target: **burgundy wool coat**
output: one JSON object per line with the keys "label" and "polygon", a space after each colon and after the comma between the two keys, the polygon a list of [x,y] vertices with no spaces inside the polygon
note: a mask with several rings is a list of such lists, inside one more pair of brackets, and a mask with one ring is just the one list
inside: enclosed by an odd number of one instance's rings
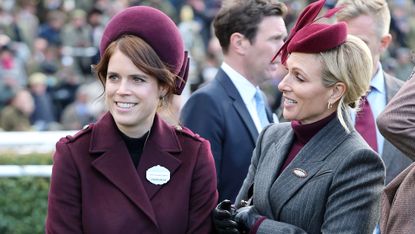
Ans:
{"label": "burgundy wool coat", "polygon": [[[181,129],[169,126],[156,115],[149,138],[144,148],[138,168],[134,167],[127,148],[118,131],[111,114],[106,113],[96,124],[92,124],[72,137],[62,138],[56,145],[48,202],[48,212],[46,222],[46,233],[141,233],[167,233],[171,234],[192,233],[210,233],[212,228],[211,212],[217,204],[218,195],[214,161],[211,152],[209,142],[185,128]],[[170,180],[162,185],[155,185],[146,179],[146,171],[157,164],[170,170]]]}

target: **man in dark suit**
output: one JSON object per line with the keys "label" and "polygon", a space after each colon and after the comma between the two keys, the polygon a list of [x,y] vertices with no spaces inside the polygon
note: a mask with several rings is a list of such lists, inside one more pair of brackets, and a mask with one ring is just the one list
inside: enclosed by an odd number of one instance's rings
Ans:
{"label": "man in dark suit", "polygon": [[224,60],[214,80],[193,93],[182,109],[181,118],[183,124],[210,141],[213,154],[215,159],[218,181],[219,200],[227,199],[234,200],[247,173],[252,153],[259,133],[265,125],[273,122],[272,114],[265,106],[265,97],[258,87],[262,82],[275,76],[277,65],[270,63],[273,57],[282,45],[287,32],[283,17],[287,12],[284,4],[268,1],[247,0],[249,1],[238,1],[222,6],[214,21],[215,34],[219,40],[224,56]]}
{"label": "man in dark suit", "polygon": [[[386,51],[393,38],[389,32],[391,15],[386,0],[369,0],[365,1],[353,0],[339,0],[336,6],[344,5],[341,11],[336,14],[337,20],[345,22],[348,26],[348,33],[359,37],[369,46],[373,61],[373,74],[371,82],[371,89],[367,96],[373,116],[373,120],[377,120],[376,119],[403,84],[402,81],[384,72],[381,65],[380,60],[381,54]],[[384,162],[386,167],[386,175],[385,184],[387,184],[409,165],[412,161],[381,135],[378,128],[375,123],[374,127],[374,142],[375,146],[371,145],[374,150],[380,155]],[[366,127],[369,124],[364,123]]]}
{"label": "man in dark suit", "polygon": [[[383,137],[375,123],[376,119],[403,84],[402,81],[384,72],[380,60],[381,54],[386,51],[392,40],[392,36],[389,32],[391,17],[389,9],[386,0],[368,0],[364,1],[358,0],[339,0],[336,6],[344,6],[336,15],[337,20],[346,22],[348,29],[348,33],[356,36],[363,40],[368,46],[371,52],[373,63],[373,75],[370,83],[371,87],[366,97],[369,105],[366,109],[371,111],[371,120],[359,116],[364,116],[363,111],[352,117],[355,121],[357,129],[369,144],[381,157],[386,167],[386,172],[385,185],[391,181],[402,171],[409,166],[412,161]],[[373,132],[370,137],[362,132]],[[374,233],[379,233],[378,226]]]}

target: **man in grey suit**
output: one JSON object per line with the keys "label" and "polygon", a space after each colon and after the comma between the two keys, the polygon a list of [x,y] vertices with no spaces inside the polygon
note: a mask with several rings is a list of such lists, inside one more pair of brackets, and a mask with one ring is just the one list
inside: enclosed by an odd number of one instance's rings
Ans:
{"label": "man in grey suit", "polygon": [[181,120],[184,125],[210,141],[212,152],[215,159],[218,181],[219,200],[227,199],[234,200],[247,173],[254,147],[259,133],[266,124],[273,122],[272,113],[264,107],[265,97],[258,87],[264,80],[271,79],[276,74],[277,64],[272,64],[271,60],[283,43],[283,39],[288,35],[283,17],[286,13],[286,6],[271,0],[240,0],[222,6],[214,21],[215,34],[219,40],[224,56],[224,60],[214,80],[192,94],[184,106],[181,113]]}
{"label": "man in grey suit", "polygon": [[[373,74],[371,82],[371,89],[367,96],[373,116],[373,124],[381,112],[403,84],[402,81],[384,72],[381,65],[380,60],[381,54],[386,51],[392,39],[392,37],[389,31],[391,17],[387,2],[384,0],[339,0],[336,6],[345,6],[336,15],[338,21],[344,21],[348,26],[348,33],[356,36],[363,40],[368,45],[371,52],[373,63]],[[382,136],[375,123],[374,127],[376,131],[375,148],[372,146],[378,153],[381,157],[386,167],[386,175],[385,184],[387,184],[409,165],[412,161]],[[365,122],[364,126],[369,126]],[[358,111],[357,115],[361,114]]]}

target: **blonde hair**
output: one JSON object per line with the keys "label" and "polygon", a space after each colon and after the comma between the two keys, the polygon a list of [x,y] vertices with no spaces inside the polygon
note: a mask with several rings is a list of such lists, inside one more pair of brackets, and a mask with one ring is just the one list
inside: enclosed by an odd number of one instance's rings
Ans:
{"label": "blonde hair", "polygon": [[336,17],[338,21],[347,21],[362,15],[367,15],[373,18],[373,21],[377,24],[375,29],[379,38],[389,34],[389,31],[391,19],[390,11],[388,5],[388,3],[384,0],[338,0],[336,6],[344,6],[340,11],[336,13]]}
{"label": "blonde hair", "polygon": [[372,77],[372,59],[370,51],[366,44],[362,40],[357,37],[352,35],[348,35],[345,43],[329,51],[322,52],[317,55],[322,63],[323,67],[322,72],[323,85],[326,87],[330,87],[341,81],[346,87],[346,91],[339,101],[337,108],[338,117],[343,127],[348,131],[349,130],[344,119],[343,113],[349,113],[348,111],[349,107],[357,109],[359,105],[360,98],[366,94],[369,89],[371,77]]}

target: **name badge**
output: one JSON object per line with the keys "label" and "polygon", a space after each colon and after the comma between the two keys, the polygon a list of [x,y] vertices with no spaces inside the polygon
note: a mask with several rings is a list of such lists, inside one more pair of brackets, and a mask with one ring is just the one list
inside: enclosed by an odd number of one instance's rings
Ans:
{"label": "name badge", "polygon": [[170,171],[166,168],[162,166],[158,165],[150,168],[146,171],[146,179],[150,182],[156,185],[162,185],[166,183],[170,180]]}

